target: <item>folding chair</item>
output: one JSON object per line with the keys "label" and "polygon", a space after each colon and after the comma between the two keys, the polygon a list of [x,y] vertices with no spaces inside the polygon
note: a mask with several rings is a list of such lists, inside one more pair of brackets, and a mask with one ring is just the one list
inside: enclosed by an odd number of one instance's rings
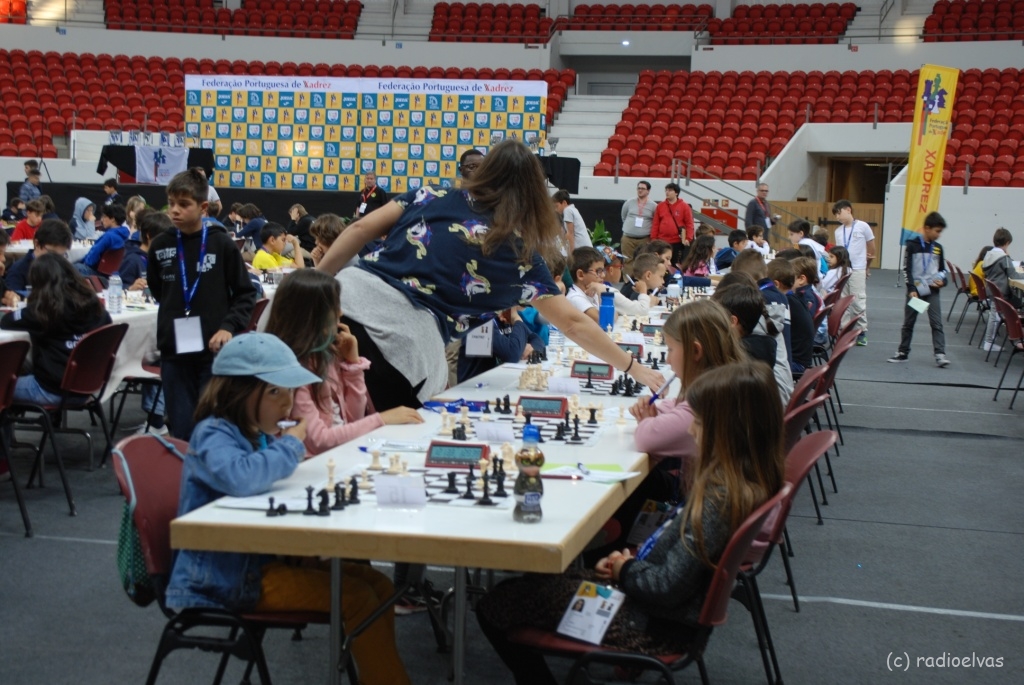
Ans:
{"label": "folding chair", "polygon": [[957,334],[967,313],[967,308],[972,302],[977,306],[978,316],[969,341],[969,345],[973,343],[973,338],[982,320],[987,318],[990,307],[986,294],[985,280],[973,273],[969,273],[969,277],[978,295],[969,297],[956,328]]}
{"label": "folding chair", "polygon": [[[987,294],[988,292],[990,311],[989,316],[999,316],[998,312],[993,310],[995,298],[1003,298],[1003,294],[999,287],[993,281],[984,278]],[[998,338],[1000,328],[1004,327],[1004,323],[1001,319],[993,334],[992,343],[995,344]],[[988,362],[992,350],[990,345],[990,349],[986,352],[985,361]],[[998,365],[999,354],[997,354],[995,365]],[[982,338],[982,346],[984,346],[984,332]]]}
{"label": "folding chair", "polygon": [[[832,354],[827,365],[828,371],[822,377],[816,389],[816,394],[821,396],[828,395],[829,401],[824,407],[824,412],[830,429],[836,430],[839,435],[839,444],[845,444],[842,435],[835,403],[832,399],[831,393],[835,385],[835,380],[839,365],[845,355],[856,343],[856,331],[849,331],[844,337],[839,339],[834,346]],[[838,445],[836,449],[838,457]],[[833,424],[833,417],[836,422]]]}
{"label": "folding chair", "polygon": [[[1006,327],[1008,343],[1012,342],[1012,348],[1007,363],[993,397],[994,402],[997,398],[1014,357],[1019,352],[1024,352],[1024,325],[1022,325],[1021,316],[1011,304],[1002,298],[993,298],[996,309],[1003,318]],[[1010,404],[1010,409],[1012,409],[1022,381],[1024,377],[1023,370]]]}
{"label": "folding chair", "polygon": [[249,322],[246,328],[243,332],[251,332],[256,331],[260,320],[269,302],[269,298],[262,298],[255,303]]}
{"label": "folding chair", "polygon": [[586,683],[590,685],[599,683],[589,669],[592,664],[601,663],[645,670],[655,670],[666,683],[675,683],[673,672],[696,662],[703,685],[710,683],[702,656],[714,627],[724,624],[727,617],[727,609],[740,567],[747,555],[754,539],[763,528],[768,517],[792,491],[793,486],[786,482],[781,490],[747,517],[734,533],[715,567],[698,620],[698,625],[688,637],[690,642],[683,653],[652,656],[594,646],[563,637],[555,633],[531,628],[513,630],[508,637],[513,642],[534,648],[548,654],[576,659],[567,676],[567,683]]}
{"label": "folding chair", "polygon": [[[817,410],[822,407],[828,398],[825,394],[808,400],[802,405],[786,413],[784,418],[785,446],[787,453],[798,443],[804,433],[810,434],[809,423],[816,415]],[[817,517],[818,525],[823,525],[823,521],[812,481],[808,473],[807,481]],[[828,504],[822,477],[817,463],[815,461],[814,466],[822,496],[822,504],[827,506]],[[832,476],[832,468],[830,462],[827,464],[829,475]],[[835,481],[833,476],[832,480],[835,491]],[[823,456],[828,457],[827,450]]]}
{"label": "folding chair", "polygon": [[[109,409],[112,417],[111,426],[111,433],[116,435],[119,425],[124,405],[128,395],[142,395],[146,388],[155,387],[158,393],[162,388],[161,369],[159,365],[142,364],[142,369],[151,375],[145,376],[130,376],[123,378],[122,385],[111,396],[109,402]],[[114,406],[115,399],[120,396],[120,401],[115,412]],[[150,425],[150,420],[148,414],[145,427],[148,432]]]}
{"label": "folding chair", "polygon": [[961,295],[966,295],[970,300],[970,288],[966,278],[962,270],[950,261],[945,262],[953,276],[954,283],[956,284],[957,289],[951,304],[949,312],[947,315],[947,322],[949,321],[955,307],[957,300]]}
{"label": "folding chair", "polygon": [[[147,572],[153,580],[157,603],[169,620],[165,626],[147,678],[147,685],[154,685],[163,661],[168,654],[179,649],[195,649],[222,654],[214,682],[220,684],[230,656],[235,656],[248,662],[242,682],[248,682],[254,666],[263,685],[270,685],[271,681],[261,642],[268,628],[304,629],[310,623],[330,623],[330,614],[313,612],[240,614],[216,609],[187,609],[177,613],[166,606],[165,593],[172,566],[172,553],[170,545],[170,523],[177,515],[183,455],[189,446],[183,441],[157,436],[130,436],[118,444],[112,461],[122,495],[128,501],[137,530]],[[227,636],[189,634],[195,628],[224,628]],[[356,683],[353,663],[349,660],[348,673],[352,683]]]}
{"label": "folding chair", "polygon": [[22,517],[26,537],[33,537],[33,532],[24,498],[13,463],[7,437],[7,428],[11,420],[8,411],[12,404],[18,373],[30,349],[30,343],[25,340],[16,340],[0,344],[0,451],[0,460],[7,463],[15,496]]}

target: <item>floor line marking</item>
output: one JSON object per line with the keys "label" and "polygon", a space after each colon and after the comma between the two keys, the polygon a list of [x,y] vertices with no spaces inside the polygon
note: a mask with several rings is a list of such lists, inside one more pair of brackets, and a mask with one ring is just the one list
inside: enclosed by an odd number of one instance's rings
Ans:
{"label": "floor line marking", "polygon": [[[871,608],[962,617],[1024,622],[1024,616],[1020,615],[1004,614],[918,606],[861,600],[835,597],[809,596],[799,595],[800,602],[815,603],[830,603]],[[762,598],[791,602],[793,598],[788,594],[762,594]]]}
{"label": "floor line marking", "polygon": [[[36,534],[32,539],[37,540],[76,542],[115,546],[119,543],[115,540],[103,540],[99,539],[40,535]],[[0,536],[5,537],[24,537],[23,534],[0,532]]]}
{"label": "floor line marking", "polygon": [[847,402],[843,402],[844,407],[863,407],[892,410],[904,410],[938,412],[971,414],[995,416],[1016,416],[1016,414],[1006,413],[986,412],[982,412],[966,410],[959,410],[936,408],[924,408],[901,406],[887,406],[858,404]]}

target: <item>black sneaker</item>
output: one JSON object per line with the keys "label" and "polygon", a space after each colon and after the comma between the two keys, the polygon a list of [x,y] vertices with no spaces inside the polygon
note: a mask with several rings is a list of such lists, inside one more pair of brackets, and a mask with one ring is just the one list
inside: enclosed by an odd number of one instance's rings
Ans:
{"label": "black sneaker", "polygon": [[428,610],[428,602],[432,602],[438,605],[444,594],[436,591],[425,597],[418,587],[412,586],[406,592],[394,605],[396,615],[408,615],[423,612]]}
{"label": "black sneaker", "polygon": [[901,363],[909,361],[909,357],[907,353],[901,352],[897,352],[897,354],[892,357],[890,357],[887,361],[891,363]]}

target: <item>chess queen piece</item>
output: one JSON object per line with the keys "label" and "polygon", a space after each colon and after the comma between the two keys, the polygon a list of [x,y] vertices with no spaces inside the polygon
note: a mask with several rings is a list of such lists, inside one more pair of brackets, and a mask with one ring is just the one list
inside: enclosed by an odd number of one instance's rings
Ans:
{"label": "chess queen piece", "polygon": [[539,439],[539,427],[527,424],[523,429],[523,445],[514,458],[519,472],[514,485],[514,495],[516,502],[514,513],[514,521],[531,523],[540,522],[542,518],[541,499],[543,495],[543,486],[540,471],[546,460],[538,445]]}

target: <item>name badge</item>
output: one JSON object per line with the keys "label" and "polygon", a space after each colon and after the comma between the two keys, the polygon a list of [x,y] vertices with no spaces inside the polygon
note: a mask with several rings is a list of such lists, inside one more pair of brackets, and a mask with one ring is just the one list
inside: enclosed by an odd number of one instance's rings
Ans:
{"label": "name badge", "polygon": [[638,216],[636,217],[635,218],[635,224],[634,224],[636,228],[642,228],[643,226],[644,220],[642,216]]}
{"label": "name badge", "polygon": [[765,223],[766,227],[770,230],[772,227],[771,218],[767,216],[765,218]]}
{"label": "name badge", "polygon": [[367,206],[366,202],[362,202],[359,207],[358,212],[360,214],[365,214]]}
{"label": "name badge", "polygon": [[202,333],[201,324],[199,317],[186,317],[174,319],[174,328],[176,352],[179,354],[184,354],[200,352],[204,351],[205,347]]}
{"label": "name badge", "polygon": [[470,331],[467,335],[465,341],[465,353],[467,357],[492,357],[493,344],[494,326],[493,320],[486,323]]}
{"label": "name badge", "polygon": [[583,581],[572,599],[557,629],[560,634],[593,644],[600,644],[612,621],[625,599],[625,594],[618,590],[591,582]]}

